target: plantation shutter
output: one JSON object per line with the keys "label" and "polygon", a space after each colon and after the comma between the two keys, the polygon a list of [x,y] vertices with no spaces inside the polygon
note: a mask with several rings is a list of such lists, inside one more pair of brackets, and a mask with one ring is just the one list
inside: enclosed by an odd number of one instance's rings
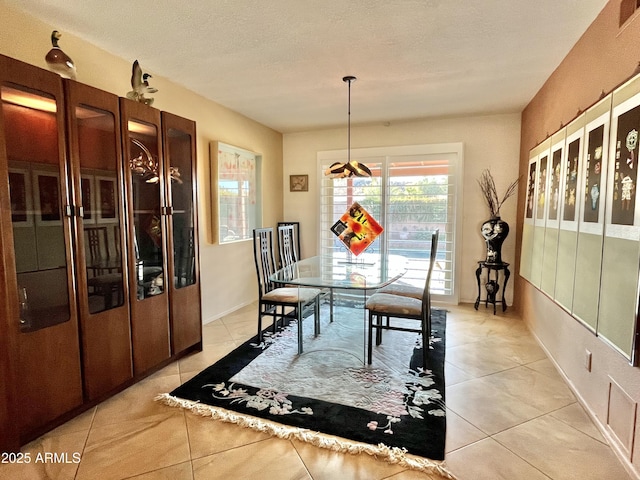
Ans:
{"label": "plantation shutter", "polygon": [[[440,229],[437,262],[432,276],[431,291],[434,298],[444,301],[457,301],[455,258],[457,218],[460,213],[459,180],[461,172],[461,152],[451,152],[449,147],[440,153],[431,151],[421,152],[425,146],[409,147],[390,147],[386,155],[365,155],[371,152],[385,149],[364,149],[352,150],[351,157],[368,166],[372,172],[372,177],[354,177],[338,179],[323,177],[321,181],[320,218],[320,254],[336,251],[350,255],[330,229],[335,222],[356,200],[385,228],[384,232],[366,251],[382,251],[390,255],[401,255],[409,259],[409,269],[399,282],[423,287],[428,266],[431,232],[436,228]],[[320,152],[318,156],[320,168],[324,171],[334,161],[345,161],[347,152],[341,159],[335,152]]]}

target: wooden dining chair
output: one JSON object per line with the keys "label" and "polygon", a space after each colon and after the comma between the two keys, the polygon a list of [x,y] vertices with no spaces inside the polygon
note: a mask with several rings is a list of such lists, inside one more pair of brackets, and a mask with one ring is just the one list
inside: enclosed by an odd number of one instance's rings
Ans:
{"label": "wooden dining chair", "polygon": [[296,243],[296,224],[292,223],[279,223],[277,228],[278,232],[278,240],[279,262],[280,268],[292,265],[300,259],[299,254],[299,247]]}
{"label": "wooden dining chair", "polygon": [[[86,248],[88,255],[87,263],[91,265],[96,265],[110,259],[110,253],[107,228],[106,226],[102,226],[96,227],[93,226],[89,227],[83,227],[86,234]],[[99,274],[104,272],[96,272]]]}
{"label": "wooden dining chair", "polygon": [[277,225],[278,227],[282,226],[286,226],[290,225],[293,226],[293,244],[296,254],[297,261],[298,260],[302,259],[301,254],[300,226],[300,222],[288,221],[284,221],[282,222],[278,222]]}
{"label": "wooden dining chair", "polygon": [[[84,230],[86,237],[86,247],[87,257],[86,261],[87,275],[87,285],[90,295],[96,295],[102,297],[104,302],[99,306],[93,305],[89,307],[92,314],[121,305],[123,301],[123,277],[120,264],[117,259],[112,261],[108,230],[106,226],[85,226]],[[119,236],[114,238],[116,245],[119,241]]]}
{"label": "wooden dining chair", "polygon": [[[299,224],[298,222],[278,222],[277,231],[278,255],[280,268],[289,267],[299,260],[299,238],[298,234]],[[296,237],[298,240],[298,245],[296,248]]]}
{"label": "wooden dining chair", "polygon": [[[300,260],[300,253],[301,249],[300,245],[299,222],[278,222],[278,240],[280,267],[288,266]],[[321,298],[327,298],[330,306],[330,323],[333,322],[334,314],[334,288],[322,289]]]}
{"label": "wooden dining chair", "polygon": [[[420,300],[422,299],[423,293],[425,288],[423,284],[423,286],[415,286],[402,283],[400,279],[400,281],[393,282],[388,285],[377,290],[376,293],[381,293],[397,295],[414,298]],[[430,260],[429,269],[433,269],[433,263],[436,259]],[[439,238],[439,229],[434,232],[437,232]],[[433,242],[431,246],[433,248]]]}
{"label": "wooden dining chair", "polygon": [[253,230],[253,237],[254,257],[258,281],[259,295],[258,328],[258,342],[262,342],[262,316],[271,316],[273,320],[273,332],[277,332],[277,324],[279,319],[283,319],[286,315],[285,308],[292,308],[298,323],[298,354],[303,353],[303,307],[313,304],[314,310],[314,332],[317,336],[320,330],[319,313],[319,296],[321,292],[319,289],[304,287],[279,287],[269,278],[276,272],[276,266],[273,247],[273,228],[269,227]]}
{"label": "wooden dining chair", "polygon": [[[367,356],[368,364],[372,364],[373,330],[376,330],[376,346],[382,343],[382,330],[391,330],[421,333],[423,346],[423,366],[427,366],[431,332],[431,307],[430,284],[433,268],[436,258],[439,234],[439,230],[435,230],[432,234],[431,239],[430,260],[424,287],[420,299],[388,293],[376,293],[367,300],[366,305],[368,312],[368,352]],[[420,322],[420,328],[416,328],[391,324],[390,318],[415,320]]]}

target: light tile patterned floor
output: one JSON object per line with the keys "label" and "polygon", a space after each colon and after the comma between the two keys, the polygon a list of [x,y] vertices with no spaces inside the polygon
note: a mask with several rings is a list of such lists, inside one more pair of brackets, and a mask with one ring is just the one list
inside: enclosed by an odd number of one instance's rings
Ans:
{"label": "light tile patterned floor", "polygon": [[[239,427],[199,417],[153,402],[154,395],[172,390],[252,336],[256,326],[256,306],[252,305],[204,326],[204,351],[174,363],[23,448],[34,459],[39,452],[69,453],[69,463],[32,463],[28,465],[0,465],[0,480],[75,479],[103,480],[133,478],[142,480],[279,479],[310,479],[321,480],[378,479],[413,480],[435,478],[362,456],[338,454],[295,441],[277,439]],[[494,315],[483,307],[477,312],[469,305],[448,308],[446,368],[448,420],[447,445],[447,465],[460,480],[626,479],[630,478],[520,319],[511,313]],[[80,463],[72,463],[74,451],[81,457]]]}

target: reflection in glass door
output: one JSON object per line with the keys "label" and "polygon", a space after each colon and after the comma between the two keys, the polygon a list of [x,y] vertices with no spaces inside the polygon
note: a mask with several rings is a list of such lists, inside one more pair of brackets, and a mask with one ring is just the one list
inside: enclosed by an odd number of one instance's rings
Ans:
{"label": "reflection in glass door", "polygon": [[174,280],[166,285],[169,295],[171,346],[173,354],[195,347],[201,349],[202,335],[201,304],[198,261],[198,226],[196,206],[196,150],[195,143],[196,127],[195,122],[166,112],[161,113],[164,153],[164,170],[166,181],[167,208],[169,224],[167,235],[169,257],[167,273]]}
{"label": "reflection in glass door", "polygon": [[192,138],[188,133],[172,128],[168,128],[168,157],[171,161],[170,170],[172,217],[173,247],[174,286],[176,290],[196,283],[194,226],[193,217],[193,188],[191,146]]}
{"label": "reflection in glass door", "polygon": [[143,374],[170,357],[169,293],[170,284],[167,275],[167,209],[165,205],[165,181],[163,169],[164,162],[160,130],[161,116],[159,111],[137,102],[121,98],[120,103],[125,175],[128,201],[127,214],[129,237],[128,247],[129,255],[128,259],[130,312],[134,376]]}
{"label": "reflection in glass door", "polygon": [[120,246],[120,232],[121,214],[118,200],[122,195],[118,178],[118,165],[117,146],[115,141],[116,123],[113,113],[83,105],[75,109],[80,167],[80,179],[83,210],[82,221],[85,250],[87,299],[90,314],[94,314],[120,306],[124,304],[123,257]]}
{"label": "reflection in glass door", "polygon": [[137,286],[137,299],[140,300],[164,293],[163,246],[163,237],[161,203],[162,199],[160,185],[161,173],[159,169],[158,153],[156,149],[158,132],[155,125],[139,122],[129,121],[130,138],[129,153],[133,198],[134,245]]}
{"label": "reflection in glass door", "polygon": [[[11,210],[20,314],[20,326],[22,332],[31,332],[69,321],[70,315],[67,265],[63,220],[64,195],[61,189],[58,136],[57,107],[53,97],[3,85],[1,91],[9,174]],[[20,129],[31,125],[39,131],[36,139]]]}
{"label": "reflection in glass door", "polygon": [[63,85],[60,76],[0,55],[0,179],[2,194],[0,198],[0,215],[2,222],[0,247],[4,261],[2,273],[3,296],[10,302],[2,302],[0,320],[3,339],[0,362],[12,385],[6,385],[5,406],[14,425],[8,431],[0,424],[0,437],[19,435],[21,439],[37,436],[37,432],[55,419],[81,405],[83,400],[78,322],[73,277],[72,226],[66,160]]}

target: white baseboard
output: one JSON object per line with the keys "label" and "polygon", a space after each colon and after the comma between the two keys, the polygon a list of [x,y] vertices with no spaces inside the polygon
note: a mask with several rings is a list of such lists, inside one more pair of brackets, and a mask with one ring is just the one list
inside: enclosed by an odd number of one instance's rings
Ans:
{"label": "white baseboard", "polygon": [[203,319],[203,326],[225,316],[233,313],[240,309],[252,304],[255,303],[255,299],[241,304],[237,305],[227,310],[228,311],[221,312],[212,317],[206,318],[208,319]]}

